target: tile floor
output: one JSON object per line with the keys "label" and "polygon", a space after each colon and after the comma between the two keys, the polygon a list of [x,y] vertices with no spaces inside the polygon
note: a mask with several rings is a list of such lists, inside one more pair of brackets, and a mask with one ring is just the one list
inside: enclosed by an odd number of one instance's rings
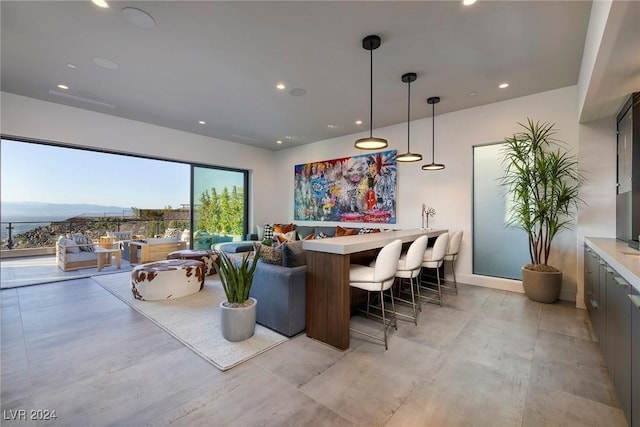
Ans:
{"label": "tile floor", "polygon": [[[520,294],[462,285],[459,295],[446,295],[445,306],[424,305],[417,326],[403,320],[391,335],[388,352],[381,344],[353,334],[349,351],[342,352],[301,335],[229,371],[218,370],[91,280],[87,278],[0,291],[2,312],[1,347],[1,393],[2,425],[137,426],[309,426],[602,426],[611,427],[627,425],[610,382],[586,313],[567,303],[548,305],[536,304]],[[56,421],[11,421],[17,409],[56,410]],[[353,318],[360,328],[378,325],[361,318]]]}
{"label": "tile floor", "polygon": [[2,289],[61,281],[73,279],[86,278],[100,274],[111,274],[116,272],[129,271],[133,268],[126,259],[121,259],[121,270],[117,269],[115,261],[112,262],[112,266],[105,266],[101,272],[97,272],[96,267],[70,271],[63,271],[58,267],[55,256],[48,255],[46,256],[20,257],[0,259],[0,287]]}

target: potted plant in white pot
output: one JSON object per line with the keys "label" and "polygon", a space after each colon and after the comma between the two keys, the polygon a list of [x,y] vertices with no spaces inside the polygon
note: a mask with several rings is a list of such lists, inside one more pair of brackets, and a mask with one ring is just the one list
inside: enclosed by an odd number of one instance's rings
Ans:
{"label": "potted plant in white pot", "polygon": [[221,326],[223,337],[227,340],[233,342],[243,341],[251,337],[255,330],[257,306],[257,300],[248,296],[258,261],[260,257],[260,251],[256,250],[251,260],[248,253],[240,260],[235,260],[223,251],[218,252],[219,263],[214,263],[216,271],[222,284],[227,300],[220,303],[221,319]]}
{"label": "potted plant in white pot", "polygon": [[564,143],[555,139],[555,124],[535,122],[528,118],[527,124],[518,123],[525,130],[505,139],[503,164],[505,168],[501,181],[510,205],[508,224],[521,228],[527,233],[531,263],[522,267],[522,281],[525,292],[531,300],[546,303],[552,303],[558,299],[562,283],[562,272],[548,263],[553,240],[560,231],[570,228],[573,224],[572,214],[580,203],[579,190],[583,180],[578,171],[578,159],[566,151]]}

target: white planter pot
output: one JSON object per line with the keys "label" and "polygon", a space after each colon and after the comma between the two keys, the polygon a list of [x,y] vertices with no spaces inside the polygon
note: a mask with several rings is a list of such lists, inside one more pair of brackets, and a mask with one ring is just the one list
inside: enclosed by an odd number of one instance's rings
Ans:
{"label": "white planter pot", "polygon": [[253,302],[250,305],[241,307],[225,307],[226,301],[220,302],[221,324],[223,337],[228,341],[233,342],[237,342],[245,340],[249,338],[253,335],[255,329],[257,309],[257,300],[253,298],[248,298]]}

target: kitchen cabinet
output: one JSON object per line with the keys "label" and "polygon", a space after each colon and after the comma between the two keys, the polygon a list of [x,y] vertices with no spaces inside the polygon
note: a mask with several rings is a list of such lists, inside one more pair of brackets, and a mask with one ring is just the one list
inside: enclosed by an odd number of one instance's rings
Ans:
{"label": "kitchen cabinet", "polygon": [[591,243],[585,244],[584,259],[584,272],[585,298],[594,330],[598,340],[609,375],[617,394],[621,407],[630,426],[640,427],[640,270],[635,253],[631,253],[626,243],[612,239],[593,239],[602,245],[606,250]]}
{"label": "kitchen cabinet", "polygon": [[632,410],[630,426],[635,427],[640,427],[640,293],[637,289],[632,289],[632,294],[629,298],[631,317],[631,406]]}
{"label": "kitchen cabinet", "polygon": [[625,280],[612,268],[607,267],[607,315],[606,326],[607,324],[605,358],[609,372],[627,420],[631,420],[631,309],[629,296],[631,292],[631,285]]}

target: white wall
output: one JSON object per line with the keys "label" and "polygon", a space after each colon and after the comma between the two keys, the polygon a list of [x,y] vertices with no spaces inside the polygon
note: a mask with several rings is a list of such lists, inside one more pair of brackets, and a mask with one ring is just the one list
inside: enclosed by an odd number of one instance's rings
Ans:
{"label": "white wall", "polygon": [[578,283],[577,306],[584,309],[584,286],[582,270],[584,265],[583,248],[584,237],[605,237],[616,238],[616,171],[617,167],[616,146],[616,117],[611,117],[584,123],[579,125],[579,159],[580,169],[586,181],[581,191],[581,197],[585,203],[579,212],[576,243],[578,271]]}
{"label": "white wall", "polygon": [[81,147],[102,149],[120,153],[136,154],[164,159],[172,159],[203,164],[248,169],[250,173],[251,191],[249,195],[252,209],[249,215],[250,226],[256,223],[260,224],[278,215],[271,197],[276,188],[271,172],[274,156],[273,151],[211,138],[176,130],[42,101],[13,94],[1,92],[1,133],[5,135],[55,142]]}
{"label": "white wall", "polygon": [[[578,125],[578,97],[576,85],[534,95],[441,115],[436,114],[436,161],[446,163],[446,170],[437,172],[421,171],[420,165],[431,161],[431,118],[413,121],[411,128],[412,151],[423,153],[424,161],[417,164],[399,165],[397,223],[394,228],[414,228],[420,226],[420,204],[424,203],[435,208],[437,215],[429,221],[431,227],[461,229],[465,232],[457,268],[457,276],[462,282],[522,292],[521,282],[473,275],[471,261],[472,146],[498,141],[519,130],[516,123],[525,121],[529,117],[535,120],[556,122],[558,131],[557,136],[579,152],[580,166],[588,181],[581,195],[588,204],[579,211],[576,228],[560,235],[555,244],[551,262],[565,272],[561,299],[582,301],[582,236],[615,236],[615,118]],[[50,103],[1,92],[1,130],[3,134],[142,155],[247,169],[251,171],[251,201],[250,224],[293,221],[293,167],[297,164],[363,153],[353,147],[354,141],[366,132],[275,152]],[[389,139],[391,149],[406,152],[406,123],[375,130],[374,135]]]}
{"label": "white wall", "polygon": [[[420,204],[424,203],[436,209],[437,215],[430,220],[430,226],[438,228],[463,229],[464,236],[457,266],[457,278],[462,282],[518,291],[523,291],[520,282],[472,275],[471,239],[472,207],[472,146],[498,141],[520,130],[516,122],[525,122],[527,117],[537,120],[554,122],[558,131],[557,137],[565,142],[576,151],[578,147],[578,111],[577,86],[572,86],[529,96],[442,115],[438,115],[436,105],[435,139],[436,143],[436,162],[446,163],[446,169],[438,172],[428,172],[421,170],[420,165],[431,161],[431,118],[413,121],[411,128],[411,150],[423,153],[424,161],[417,164],[398,165],[397,228],[414,228],[420,226]],[[276,180],[282,184],[281,194],[288,196],[288,202],[278,206],[273,221],[293,221],[293,167],[297,164],[353,155],[363,153],[353,147],[353,142],[365,133],[333,139],[280,151],[277,156]],[[576,248],[576,229],[561,233],[555,243],[551,263],[565,272],[561,299],[575,300],[577,279]],[[386,138],[390,144],[390,149],[398,149],[400,153],[406,151],[406,123],[375,130],[374,136]],[[448,100],[443,96],[442,104]]]}

